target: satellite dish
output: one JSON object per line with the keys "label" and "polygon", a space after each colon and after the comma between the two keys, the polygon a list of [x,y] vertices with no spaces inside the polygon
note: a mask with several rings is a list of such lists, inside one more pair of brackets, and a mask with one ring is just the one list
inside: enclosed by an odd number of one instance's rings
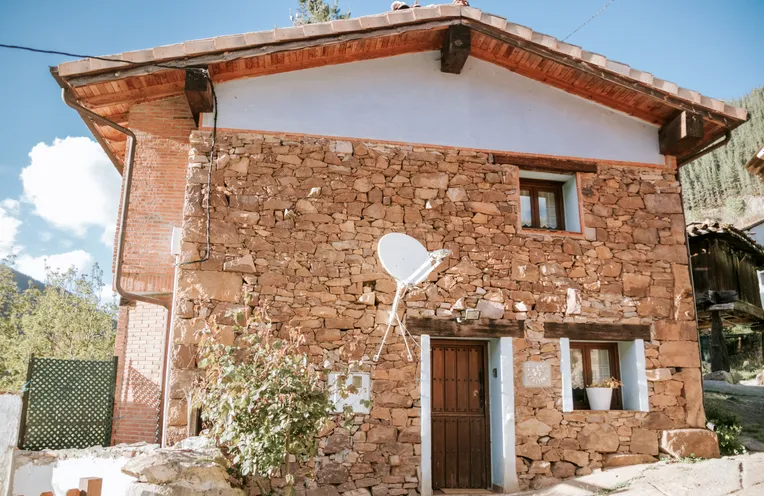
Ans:
{"label": "satellite dish", "polygon": [[391,233],[382,237],[378,244],[378,256],[383,267],[396,281],[397,288],[385,333],[379,349],[373,360],[378,361],[390,330],[394,322],[398,323],[399,329],[404,340],[409,361],[414,361],[407,339],[407,334],[410,336],[405,326],[398,316],[398,307],[406,292],[425,280],[436,267],[447,257],[451,254],[450,250],[443,249],[430,252],[418,241],[414,238],[401,233]]}

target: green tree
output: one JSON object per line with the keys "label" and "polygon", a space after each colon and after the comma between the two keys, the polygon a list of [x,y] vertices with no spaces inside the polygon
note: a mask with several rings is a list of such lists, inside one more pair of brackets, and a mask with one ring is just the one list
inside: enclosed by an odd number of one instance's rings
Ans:
{"label": "green tree", "polygon": [[[196,405],[202,407],[202,417],[209,434],[215,438],[218,444],[224,447],[243,476],[273,477],[284,467],[283,476],[287,485],[286,494],[294,494],[294,481],[288,461],[292,456],[297,463],[309,462],[317,452],[318,434],[330,417],[336,415],[332,394],[344,397],[355,390],[352,385],[346,386],[348,365],[336,380],[336,387],[330,388],[325,380],[326,371],[310,361],[304,352],[305,338],[294,329],[281,338],[274,330],[263,308],[255,308],[247,318],[240,314],[235,316],[236,321],[245,323],[234,328],[236,337],[233,345],[220,344],[219,334],[224,331],[211,321],[201,335],[199,347],[199,366],[204,369],[204,375],[194,395]],[[339,414],[348,420],[351,413],[347,407]]]}
{"label": "green tree", "polygon": [[58,271],[48,268],[45,288],[32,287],[21,293],[9,287],[6,281],[10,272],[5,266],[0,271],[0,286],[3,312],[0,316],[0,326],[3,341],[0,345],[0,389],[19,390],[23,384],[27,365],[30,355],[70,359],[106,359],[113,356],[115,332],[116,304],[110,303],[104,304],[99,300],[102,286],[102,272],[97,264],[89,274],[80,274],[73,268],[66,271]]}
{"label": "green tree", "polygon": [[324,22],[341,19],[349,19],[350,13],[342,13],[337,0],[331,5],[325,0],[298,0],[299,4],[295,15],[290,14],[290,18],[295,26]]}
{"label": "green tree", "polygon": [[764,87],[759,87],[731,104],[745,108],[749,111],[749,121],[732,132],[732,138],[728,144],[682,167],[680,175],[684,191],[685,207],[688,219],[702,220],[708,217],[720,217],[724,222],[739,223],[742,219],[738,209],[724,209],[730,198],[748,198],[764,194],[764,182],[748,173],[743,166],[764,143]]}

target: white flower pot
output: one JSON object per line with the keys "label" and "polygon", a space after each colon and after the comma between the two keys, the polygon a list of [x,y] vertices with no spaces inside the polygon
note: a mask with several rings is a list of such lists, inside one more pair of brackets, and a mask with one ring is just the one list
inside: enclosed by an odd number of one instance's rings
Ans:
{"label": "white flower pot", "polygon": [[587,387],[586,390],[589,403],[590,409],[600,411],[605,410],[609,410],[611,405],[613,390],[612,388],[591,388]]}

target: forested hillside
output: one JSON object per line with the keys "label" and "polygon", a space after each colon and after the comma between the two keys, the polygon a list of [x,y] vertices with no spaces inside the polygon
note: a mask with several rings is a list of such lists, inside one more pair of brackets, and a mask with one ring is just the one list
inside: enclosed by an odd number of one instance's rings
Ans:
{"label": "forested hillside", "polygon": [[734,105],[745,108],[750,112],[750,120],[732,132],[732,140],[725,146],[683,167],[680,172],[688,223],[707,219],[716,220],[741,226],[764,217],[764,182],[748,173],[743,166],[764,144],[764,87],[760,87],[738,100],[730,102]]}

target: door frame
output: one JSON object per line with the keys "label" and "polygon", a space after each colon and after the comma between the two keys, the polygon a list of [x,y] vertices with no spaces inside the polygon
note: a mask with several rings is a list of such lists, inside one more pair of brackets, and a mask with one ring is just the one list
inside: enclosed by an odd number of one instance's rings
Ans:
{"label": "door frame", "polygon": [[[489,414],[490,426],[494,426],[493,437],[487,435],[489,446],[488,458],[491,462],[488,468],[488,489],[505,493],[509,493],[519,490],[516,468],[515,427],[513,337],[502,337],[491,339],[469,339],[469,341],[482,341],[488,344],[486,355],[490,374],[486,377],[487,396]],[[420,496],[432,496],[432,456],[431,335],[422,334],[420,345],[420,417],[421,443],[420,480]],[[498,377],[494,379],[490,372],[490,368],[496,368]],[[491,362],[492,351],[499,359]],[[500,400],[490,402],[490,398],[495,395]],[[499,383],[489,386],[493,379]],[[494,387],[499,388],[499,392],[493,391]],[[496,425],[500,426],[497,432]]]}
{"label": "door frame", "polygon": [[[482,348],[483,357],[482,364],[482,390],[484,404],[483,406],[484,412],[483,416],[485,424],[485,431],[484,435],[483,446],[485,457],[483,469],[485,474],[486,486],[479,489],[492,489],[492,476],[491,469],[492,465],[491,452],[491,431],[490,427],[491,421],[490,410],[489,357],[489,352],[488,341],[484,340],[468,339],[436,339],[437,345],[455,345],[453,346],[466,345]],[[432,430],[432,417],[434,416],[431,408],[431,415],[430,424]],[[430,352],[430,356],[432,356],[432,343],[431,341]],[[450,489],[470,489],[468,488],[447,488]],[[431,375],[430,384],[432,384],[432,373]]]}

